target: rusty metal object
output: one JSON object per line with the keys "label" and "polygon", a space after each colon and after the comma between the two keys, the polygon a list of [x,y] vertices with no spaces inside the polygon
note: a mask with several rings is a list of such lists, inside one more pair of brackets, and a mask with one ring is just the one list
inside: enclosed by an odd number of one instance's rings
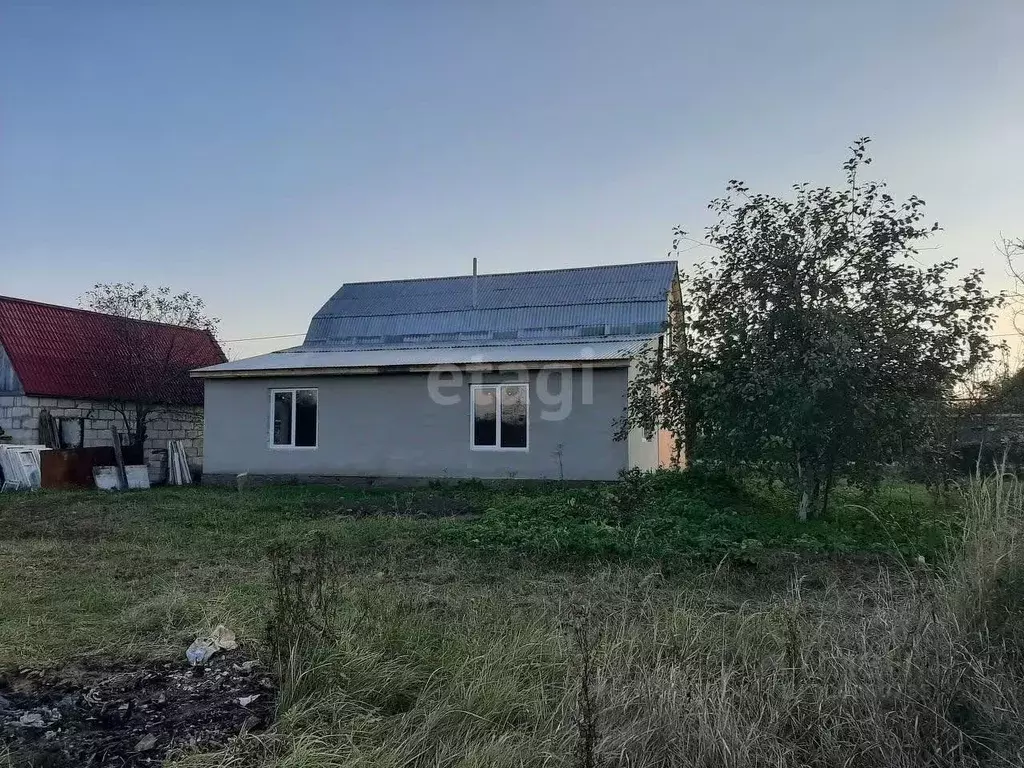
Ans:
{"label": "rusty metal object", "polygon": [[88,448],[44,451],[40,453],[41,473],[41,488],[46,489],[60,489],[95,488],[92,470],[94,466],[107,466],[115,464],[114,449],[109,446]]}

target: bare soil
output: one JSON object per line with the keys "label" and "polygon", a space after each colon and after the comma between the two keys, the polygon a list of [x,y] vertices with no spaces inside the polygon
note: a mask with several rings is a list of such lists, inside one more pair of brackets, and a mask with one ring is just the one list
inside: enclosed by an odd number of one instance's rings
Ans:
{"label": "bare soil", "polygon": [[0,739],[8,748],[13,765],[40,768],[79,768],[95,766],[153,766],[178,753],[219,748],[243,731],[261,731],[272,721],[275,695],[274,685],[266,671],[238,650],[215,655],[204,667],[192,669],[185,660],[55,671],[22,670],[0,675]]}

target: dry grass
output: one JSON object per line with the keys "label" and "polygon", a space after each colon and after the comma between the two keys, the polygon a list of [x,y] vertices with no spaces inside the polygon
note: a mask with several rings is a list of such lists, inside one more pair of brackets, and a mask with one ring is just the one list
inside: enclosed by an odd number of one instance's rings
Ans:
{"label": "dry grass", "polygon": [[[1000,475],[971,486],[965,493],[966,525],[950,562],[942,567],[822,558],[767,558],[754,564],[664,574],[656,566],[600,565],[556,568],[464,557],[462,551],[425,548],[422,542],[442,523],[428,520],[350,519],[335,513],[339,497],[300,490],[246,495],[173,489],[144,496],[37,495],[0,499],[0,667],[106,658],[114,652],[180,657],[197,628],[222,621],[237,630],[244,645],[279,665],[283,683],[277,726],[269,733],[244,736],[223,753],[183,757],[177,766],[451,768],[533,766],[663,768],[674,766],[851,766],[1024,766],[1024,667],[1021,641],[1024,491],[1016,479]],[[271,585],[265,550],[270,538],[292,543],[292,562]],[[315,574],[326,556],[331,584],[318,586]],[[273,644],[261,639],[269,620],[278,630]]]}
{"label": "dry grass", "polygon": [[[543,600],[521,600],[523,586],[484,593],[454,585],[424,591],[421,584],[382,583],[341,596],[336,628],[283,665],[286,690],[276,732],[244,738],[225,753],[191,758],[187,766],[338,766],[367,768],[561,766],[697,767],[800,766],[828,767],[995,766],[1024,765],[1024,681],[1012,630],[1020,614],[1022,488],[1015,479],[998,477],[973,485],[967,493],[969,520],[954,560],[943,573],[922,568],[882,570],[874,580],[854,586],[835,583],[810,591],[797,571],[786,590],[769,599],[735,605],[724,601],[711,576],[691,589],[669,588],[654,571],[644,576],[608,571],[580,580],[575,587]],[[581,615],[595,638],[591,662],[582,664]]]}

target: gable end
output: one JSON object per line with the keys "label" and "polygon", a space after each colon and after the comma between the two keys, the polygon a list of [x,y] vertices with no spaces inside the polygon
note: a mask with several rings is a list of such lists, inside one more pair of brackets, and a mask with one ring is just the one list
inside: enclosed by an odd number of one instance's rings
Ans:
{"label": "gable end", "polygon": [[0,345],[0,393],[10,394],[11,393],[21,394],[23,391],[20,381],[15,371],[11,362],[2,345]]}

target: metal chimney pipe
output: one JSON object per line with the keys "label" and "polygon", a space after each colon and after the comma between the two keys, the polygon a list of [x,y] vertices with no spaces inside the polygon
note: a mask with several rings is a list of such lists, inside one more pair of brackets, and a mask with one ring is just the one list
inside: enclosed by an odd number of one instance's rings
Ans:
{"label": "metal chimney pipe", "polygon": [[472,305],[475,309],[478,303],[477,296],[477,276],[478,268],[477,259],[475,256],[472,261]]}

